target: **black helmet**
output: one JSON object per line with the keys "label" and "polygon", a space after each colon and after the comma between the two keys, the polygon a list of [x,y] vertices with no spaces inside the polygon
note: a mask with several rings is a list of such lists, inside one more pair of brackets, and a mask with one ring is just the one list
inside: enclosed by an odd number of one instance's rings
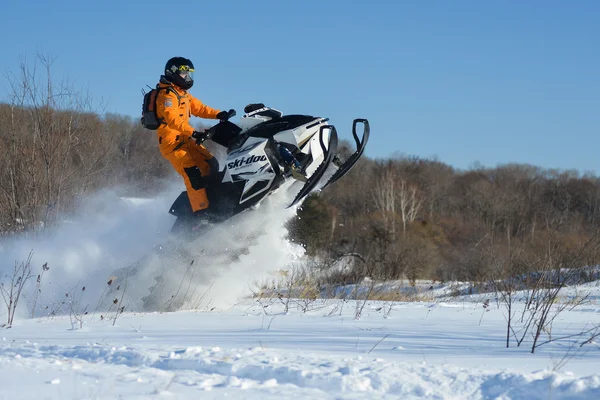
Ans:
{"label": "black helmet", "polygon": [[186,90],[190,89],[193,85],[194,81],[193,79],[194,67],[191,60],[181,57],[175,57],[168,60],[165,66],[165,76],[166,80]]}

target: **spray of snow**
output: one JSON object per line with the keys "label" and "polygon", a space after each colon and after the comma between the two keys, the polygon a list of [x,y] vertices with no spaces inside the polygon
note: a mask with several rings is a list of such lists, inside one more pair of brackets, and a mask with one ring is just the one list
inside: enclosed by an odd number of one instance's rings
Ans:
{"label": "spray of snow", "polygon": [[[124,305],[128,311],[144,309],[143,299],[157,282],[156,278],[162,275],[164,285],[182,295],[184,289],[189,297],[178,303],[178,308],[191,308],[206,305],[221,308],[228,307],[248,293],[253,284],[262,280],[266,273],[287,267],[289,261],[302,256],[303,249],[288,242],[285,223],[296,211],[284,208],[292,192],[281,191],[262,202],[259,210],[242,213],[228,223],[218,227],[196,241],[188,242],[167,240],[174,217],[165,212],[181,190],[181,186],[174,186],[152,199],[138,199],[122,198],[109,190],[98,193],[89,199],[76,218],[66,221],[46,237],[36,239],[14,238],[0,244],[0,271],[2,279],[11,274],[16,261],[24,261],[32,251],[33,278],[28,285],[29,291],[25,293],[21,313],[30,313],[34,297],[38,315],[61,309],[58,304],[75,300],[80,311],[87,304],[89,313],[94,311],[103,297],[109,305],[126,290]],[[177,244],[187,255],[183,258],[163,257],[155,250],[166,244]],[[44,272],[39,293],[35,296],[35,277],[46,262],[50,270]],[[155,301],[156,308],[173,298],[174,292],[165,290]],[[111,276],[118,277],[110,287],[106,285]],[[190,276],[190,264],[197,273]],[[136,265],[135,271],[131,271],[131,265]]]}

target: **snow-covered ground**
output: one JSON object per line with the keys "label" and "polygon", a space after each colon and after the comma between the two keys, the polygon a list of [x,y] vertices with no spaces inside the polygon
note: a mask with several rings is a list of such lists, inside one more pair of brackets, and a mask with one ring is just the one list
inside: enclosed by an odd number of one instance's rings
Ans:
{"label": "snow-covered ground", "polygon": [[[109,399],[176,398],[205,399],[240,398],[248,399],[287,398],[325,399],[391,398],[466,399],[600,399],[600,350],[594,346],[577,353],[561,367],[561,361],[569,349],[566,343],[551,343],[530,354],[528,348],[504,348],[505,323],[501,310],[493,308],[481,318],[481,305],[466,303],[397,303],[385,319],[381,303],[368,303],[361,318],[356,321],[353,301],[346,303],[340,313],[341,300],[313,304],[311,311],[304,313],[294,307],[285,315],[279,301],[259,304],[254,300],[246,300],[224,311],[123,314],[113,326],[111,321],[85,322],[82,329],[73,330],[68,317],[19,320],[12,329],[1,331],[0,360],[0,399]],[[589,306],[565,315],[553,329],[569,331],[588,323],[598,322],[599,306]]]}
{"label": "snow-covered ground", "polygon": [[[354,300],[320,300],[310,303],[292,300],[287,314],[280,299],[248,298],[251,287],[272,272],[302,259],[302,249],[287,242],[283,223],[294,211],[283,209],[275,197],[261,206],[261,212],[251,213],[202,239],[203,251],[188,255],[199,243],[185,245],[186,256],[178,260],[161,258],[151,249],[163,243],[172,218],[164,212],[177,193],[177,188],[163,197],[144,201],[120,199],[112,193],[104,193],[91,200],[81,214],[45,239],[15,239],[2,243],[0,262],[2,278],[32,250],[33,279],[29,281],[12,328],[0,330],[0,399],[220,399],[224,398],[263,399],[277,398],[334,399],[390,398],[413,399],[600,399],[600,348],[595,341],[580,347],[581,338],[557,340],[530,353],[531,339],[519,347],[505,348],[505,310],[492,299],[488,307],[482,307],[487,294],[454,298],[446,296],[453,288],[436,286],[429,300],[421,302],[367,302],[359,319],[355,309],[363,304]],[[588,283],[584,289],[596,295],[573,311],[560,313],[551,328],[555,339],[600,324],[599,286]],[[168,309],[172,293],[186,294],[176,308],[196,307],[196,311],[142,312],[149,288],[156,284],[155,277],[167,269],[164,295],[152,303],[158,311]],[[156,254],[133,269],[128,267],[149,251]],[[37,288],[35,276],[46,261],[48,266]],[[126,308],[122,315],[112,303],[113,298]],[[0,322],[6,319],[6,308],[0,308]],[[107,289],[107,280],[113,275],[118,277]]]}

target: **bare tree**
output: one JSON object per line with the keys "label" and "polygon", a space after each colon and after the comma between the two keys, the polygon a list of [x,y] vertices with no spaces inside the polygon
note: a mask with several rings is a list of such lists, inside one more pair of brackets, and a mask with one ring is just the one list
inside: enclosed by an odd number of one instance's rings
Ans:
{"label": "bare tree", "polygon": [[19,301],[26,283],[33,276],[31,268],[31,260],[34,252],[30,252],[26,260],[22,262],[15,262],[14,268],[11,275],[6,275],[7,282],[0,282],[0,293],[7,309],[7,322],[5,326],[10,327],[12,326]]}
{"label": "bare tree", "polygon": [[[46,55],[38,54],[37,61],[31,68],[24,59],[19,65],[19,75],[8,75],[12,90],[10,112],[1,114],[7,121],[0,121],[5,128],[0,133],[0,145],[9,156],[3,160],[4,173],[0,174],[0,191],[9,206],[3,208],[5,223],[27,230],[33,228],[42,228],[55,221],[58,215],[70,205],[77,192],[86,186],[85,180],[99,171],[98,160],[103,158],[103,149],[95,145],[92,152],[84,149],[91,144],[93,138],[100,137],[99,118],[92,114],[91,100],[77,92],[65,82],[55,84],[51,72],[54,59]],[[41,73],[37,66],[43,67]]]}

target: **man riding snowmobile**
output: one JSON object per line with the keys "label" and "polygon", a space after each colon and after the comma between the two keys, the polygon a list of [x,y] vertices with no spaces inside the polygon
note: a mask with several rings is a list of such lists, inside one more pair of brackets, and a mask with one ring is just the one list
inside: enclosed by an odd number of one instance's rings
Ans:
{"label": "man riding snowmobile", "polygon": [[[328,118],[299,114],[285,115],[279,110],[258,103],[248,105],[238,124],[225,120],[203,132],[203,140],[210,139],[213,143],[226,148],[223,170],[212,177],[212,184],[207,187],[207,196],[213,202],[209,214],[199,221],[190,208],[187,193],[183,191],[169,209],[169,213],[177,217],[171,232],[203,232],[205,223],[220,223],[241,212],[257,205],[265,198],[281,188],[294,198],[288,207],[293,206],[314,190],[322,190],[346,174],[361,157],[369,136],[369,125],[367,119],[354,119],[352,131],[356,144],[356,151],[343,162],[337,158],[338,135],[335,127],[328,123]],[[363,124],[362,139],[357,131],[357,124]],[[230,110],[228,117],[235,115],[234,111]]]}
{"label": "man riding snowmobile", "polygon": [[211,173],[219,170],[218,163],[211,153],[201,143],[204,139],[204,132],[196,131],[189,123],[190,116],[193,115],[201,118],[227,120],[231,112],[217,110],[206,105],[187,92],[193,85],[194,65],[190,60],[182,57],[175,57],[168,60],[158,85],[159,90],[156,102],[156,114],[161,124],[157,130],[157,136],[160,152],[172,165],[179,175],[183,177],[189,201],[193,212],[200,216],[208,214],[210,205],[206,192],[207,187]]}

